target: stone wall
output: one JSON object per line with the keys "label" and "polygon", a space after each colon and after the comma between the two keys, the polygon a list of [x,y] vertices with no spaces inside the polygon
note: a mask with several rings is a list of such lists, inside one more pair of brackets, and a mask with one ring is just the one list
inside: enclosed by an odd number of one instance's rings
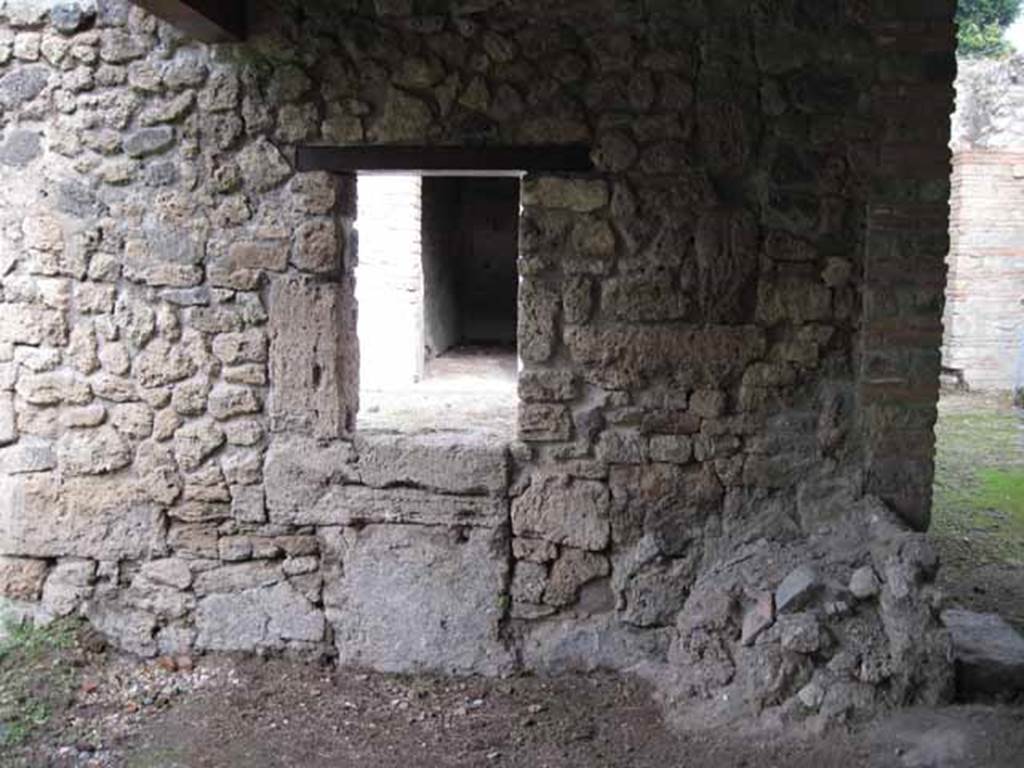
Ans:
{"label": "stone wall", "polygon": [[1024,189],[1024,124],[1019,118],[1024,105],[1024,59],[1017,57],[1004,61],[962,60],[957,85],[957,110],[953,118],[954,161],[951,220],[951,242],[943,356],[944,366],[953,370],[973,390],[1010,390],[1024,386]]}
{"label": "stone wall", "polygon": [[[927,526],[946,228],[953,3],[907,2],[873,11],[870,3],[740,0],[719,3],[453,2],[440,14],[417,2],[382,2],[356,13],[341,3],[265,3],[256,8],[251,42],[207,49],[118,0],[39,11],[8,5],[0,44],[2,295],[0,329],[0,573],[8,609],[41,618],[81,611],[125,649],[144,654],[266,649],[329,653],[348,663],[393,670],[495,671],[575,666],[646,669],[678,700],[705,702],[709,721],[764,710],[829,718],[949,695],[948,657],[931,609],[935,559],[907,525]],[[395,436],[354,432],[359,366],[354,295],[356,180],[291,170],[297,142],[362,143],[592,143],[594,173],[526,177],[520,233],[520,440],[504,446],[470,433]]]}

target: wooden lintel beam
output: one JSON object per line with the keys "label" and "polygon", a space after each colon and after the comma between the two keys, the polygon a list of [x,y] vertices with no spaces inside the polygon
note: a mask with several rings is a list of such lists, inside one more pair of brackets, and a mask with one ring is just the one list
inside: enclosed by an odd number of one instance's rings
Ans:
{"label": "wooden lintel beam", "polygon": [[198,41],[211,43],[239,41],[245,38],[245,0],[132,0],[141,8],[177,27],[190,37]]}
{"label": "wooden lintel beam", "polygon": [[350,146],[298,146],[296,154],[296,164],[299,171],[357,172],[374,173],[416,172],[431,175],[499,175],[538,172],[587,172],[593,170],[589,147],[582,144],[565,145],[452,147],[448,146],[400,146],[378,145]]}

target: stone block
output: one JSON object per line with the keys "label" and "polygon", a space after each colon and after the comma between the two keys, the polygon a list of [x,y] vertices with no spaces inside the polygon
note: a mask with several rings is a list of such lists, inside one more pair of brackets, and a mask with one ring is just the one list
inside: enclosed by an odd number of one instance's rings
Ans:
{"label": "stone block", "polygon": [[424,435],[358,435],[354,445],[358,457],[355,469],[360,482],[377,488],[414,486],[454,494],[503,495],[507,487],[509,470],[507,451],[503,442],[468,433],[432,433]]}
{"label": "stone block", "polygon": [[518,326],[519,352],[524,363],[543,363],[550,359],[554,352],[557,343],[556,324],[562,299],[555,287],[536,279],[525,279],[520,283]]}
{"label": "stone block", "polygon": [[18,434],[13,395],[9,392],[0,391],[0,446],[5,446],[17,440]]}
{"label": "stone block", "polygon": [[262,405],[253,390],[249,387],[222,385],[218,385],[211,391],[208,402],[208,409],[211,416],[219,422],[241,416],[259,413],[262,409]]}
{"label": "stone block", "polygon": [[96,428],[70,431],[61,437],[56,446],[58,462],[63,473],[68,476],[99,475],[110,473],[128,466],[132,460],[131,448],[118,431],[109,425]]}
{"label": "stone block", "polygon": [[989,695],[1000,694],[1012,696],[1024,690],[1024,637],[996,614],[981,614],[959,609],[950,609],[942,613],[942,622],[950,632],[956,664],[957,684],[962,695]]}
{"label": "stone block", "polygon": [[703,327],[660,325],[634,326],[618,325],[609,327],[569,326],[565,332],[565,340],[574,361],[583,366],[583,377],[592,383],[614,389],[634,389],[655,381],[669,379],[681,384],[700,386],[719,386],[740,376],[748,364],[762,357],[766,348],[765,331],[755,326],[731,326]]}
{"label": "stone block", "polygon": [[543,602],[549,605],[559,607],[567,606],[576,602],[581,588],[586,584],[596,579],[607,576],[610,572],[610,564],[605,556],[567,547],[551,567],[550,576],[543,595]]}
{"label": "stone block", "polygon": [[610,197],[607,182],[596,180],[548,177],[527,178],[523,188],[524,204],[548,208],[565,209],[579,213],[585,213],[598,210],[608,205]]}
{"label": "stone block", "polygon": [[46,561],[36,559],[0,556],[0,598],[25,601],[36,601],[40,597],[49,567]]}
{"label": "stone block", "polygon": [[520,405],[518,412],[519,418],[518,433],[520,440],[535,442],[559,442],[568,441],[572,436],[573,424],[571,411],[567,406],[561,405],[535,404],[524,403]]}
{"label": "stone block", "polygon": [[50,473],[0,478],[0,554],[20,555],[43,558],[74,557],[107,560],[142,560],[163,549],[164,535],[160,509],[145,500],[131,482],[121,478],[76,478],[60,482]]}
{"label": "stone block", "polygon": [[323,613],[286,581],[269,586],[236,592],[212,594],[199,600],[195,614],[196,638],[195,645],[197,649],[211,651],[252,651],[260,649],[277,649],[286,647],[291,643],[311,644],[323,642],[326,626]]}
{"label": "stone block", "polygon": [[67,318],[63,311],[32,305],[21,305],[5,304],[0,315],[0,343],[8,343],[35,346],[45,345],[55,347],[63,346],[67,341],[68,331]]}
{"label": "stone block", "polygon": [[535,403],[552,402],[566,402],[574,400],[578,393],[578,383],[575,375],[571,371],[555,370],[527,370],[520,373],[518,384],[518,388],[520,399],[525,402]]}
{"label": "stone block", "polygon": [[778,614],[794,613],[808,606],[819,594],[823,586],[816,571],[810,566],[805,565],[798,568],[789,573],[776,589],[775,594],[775,604]]}
{"label": "stone block", "polygon": [[319,438],[337,438],[347,430],[349,419],[347,404],[354,395],[354,371],[347,367],[355,352],[345,347],[348,338],[344,332],[344,324],[347,320],[340,287],[315,283],[299,278],[286,278],[272,283],[270,298],[270,390],[269,411],[272,431],[296,430],[309,432]]}
{"label": "stone block", "polygon": [[389,672],[498,673],[511,669],[513,658],[498,636],[508,575],[506,533],[494,528],[451,529],[416,526],[371,525],[359,530],[346,529],[339,543],[344,572],[324,585],[324,603],[328,618],[333,627],[340,664]]}
{"label": "stone block", "polygon": [[317,273],[332,273],[340,267],[342,258],[342,243],[335,224],[329,220],[313,220],[302,224],[296,232],[291,261],[295,267],[303,271]]}
{"label": "stone block", "polygon": [[443,526],[489,527],[502,524],[507,518],[507,502],[502,498],[479,496],[458,496],[411,488],[377,489],[359,485],[309,484],[317,476],[330,478],[330,472],[304,470],[301,466],[302,458],[288,465],[268,455],[266,469],[267,509],[271,523],[297,525],[350,525],[374,523],[386,523]]}
{"label": "stone block", "polygon": [[92,587],[96,572],[96,563],[90,560],[74,560],[60,560],[51,570],[44,585],[41,602],[45,610],[56,616],[66,616],[75,612],[92,594]]}
{"label": "stone block", "polygon": [[589,551],[603,551],[610,541],[610,494],[606,485],[600,482],[559,476],[549,476],[535,480],[523,495],[513,501],[511,518],[514,534],[519,537],[536,538]]}

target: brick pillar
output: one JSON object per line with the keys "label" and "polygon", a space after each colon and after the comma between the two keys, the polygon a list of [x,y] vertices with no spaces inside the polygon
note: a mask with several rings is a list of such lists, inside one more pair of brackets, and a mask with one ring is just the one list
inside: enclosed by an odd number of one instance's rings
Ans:
{"label": "brick pillar", "polygon": [[879,57],[879,77],[873,96],[878,153],[869,207],[865,262],[859,390],[865,451],[866,489],[888,501],[911,526],[926,530],[930,521],[936,409],[938,394],[948,232],[950,157],[949,121],[954,99],[955,52],[954,3],[917,1],[899,4],[874,28]]}

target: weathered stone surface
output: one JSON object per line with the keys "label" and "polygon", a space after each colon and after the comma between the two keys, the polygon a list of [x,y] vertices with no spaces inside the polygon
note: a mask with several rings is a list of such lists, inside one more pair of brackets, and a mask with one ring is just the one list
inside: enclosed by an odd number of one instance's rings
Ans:
{"label": "weathered stone surface", "polygon": [[140,158],[158,154],[167,150],[174,144],[175,132],[171,126],[158,126],[141,128],[128,135],[124,140],[122,145],[125,153],[131,157]]}
{"label": "weathered stone surface", "polygon": [[311,431],[316,437],[337,438],[345,431],[349,418],[345,408],[348,396],[349,372],[344,369],[341,293],[338,287],[318,284],[299,279],[284,279],[272,285],[270,303],[270,369],[271,391],[269,406],[271,428],[275,431],[294,429]]}
{"label": "weathered stone surface", "polygon": [[273,516],[305,515],[331,488],[332,484],[348,481],[353,482],[356,478],[353,464],[355,457],[351,444],[342,442],[322,444],[310,438],[278,438],[272,442],[266,456],[264,470],[267,493],[267,505]]}
{"label": "weathered stone surface", "polygon": [[0,392],[0,447],[8,445],[18,439],[18,433],[13,395],[8,392]]}
{"label": "weathered stone surface", "polygon": [[136,359],[133,369],[134,377],[142,387],[159,387],[186,379],[196,372],[195,362],[184,350],[161,339],[151,343]]}
{"label": "weathered stone surface", "polygon": [[855,571],[851,577],[849,587],[851,593],[857,598],[861,600],[866,600],[879,595],[881,584],[874,570],[871,566],[864,566]]}
{"label": "weathered stone surface", "polygon": [[608,545],[610,534],[609,514],[610,496],[608,489],[603,483],[555,476],[537,479],[524,494],[512,502],[512,525],[515,536],[540,538],[552,542],[592,551],[602,551]]}
{"label": "weathered stone surface", "polygon": [[[416,670],[454,673],[475,670],[493,674],[511,668],[511,657],[499,638],[500,607],[509,568],[503,552],[506,534],[492,528],[474,528],[463,534],[447,528],[425,529],[415,526],[370,525],[360,530],[346,529],[338,541],[344,572],[325,584],[324,603],[328,619],[334,628],[339,661],[347,665],[371,667],[385,671]],[[415,633],[395,633],[395,626],[416,627]]]}
{"label": "weathered stone surface", "polygon": [[562,208],[581,213],[591,212],[605,207],[609,201],[609,191],[606,183],[599,180],[568,179],[552,177],[541,177],[539,178],[528,178],[524,186],[524,202],[528,205],[535,205],[548,208]]}
{"label": "weathered stone surface", "polygon": [[518,387],[520,399],[525,402],[562,402],[574,400],[578,391],[577,377],[572,372],[559,370],[545,371],[522,371],[519,376]]}
{"label": "weathered stone surface", "polygon": [[61,437],[56,448],[59,465],[62,471],[70,476],[106,474],[128,466],[133,458],[131,449],[122,436],[112,426],[102,426],[95,429],[86,429],[70,431]]}
{"label": "weathered stone surface", "polygon": [[44,560],[0,556],[0,597],[15,600],[34,601],[40,597],[48,570],[48,563]]}
{"label": "weathered stone surface", "polygon": [[359,458],[355,468],[361,483],[382,489],[391,486],[415,486],[455,494],[477,494],[502,495],[508,484],[508,458],[504,443],[473,435],[461,434],[432,433],[425,435],[396,436],[392,435],[364,435],[357,437],[354,448]]}
{"label": "weathered stone surface", "polygon": [[174,450],[177,461],[183,470],[190,471],[199,468],[205,460],[220,448],[225,442],[224,432],[210,420],[203,419],[185,425],[176,432],[174,438]]}
{"label": "weathered stone surface", "polygon": [[291,261],[295,267],[303,271],[318,273],[329,273],[339,269],[342,252],[341,244],[335,224],[328,220],[312,220],[301,225],[297,231]]}
{"label": "weathered stone surface", "polygon": [[0,164],[11,167],[24,168],[42,154],[40,134],[34,131],[18,130],[9,133],[4,142],[0,146]]}
{"label": "weathered stone surface", "polygon": [[700,309],[705,321],[711,323],[740,322],[751,319],[749,308],[753,305],[752,280],[758,270],[758,232],[753,216],[745,211],[711,211],[700,219],[696,235],[696,251],[698,271]]}
{"label": "weathered stone surface", "polygon": [[76,375],[65,372],[24,375],[19,378],[16,388],[18,395],[26,402],[33,405],[55,405],[63,403],[74,405],[86,404],[91,400],[92,394],[90,387],[86,380]]}
{"label": "weathered stone surface", "polygon": [[210,392],[208,403],[208,409],[211,416],[219,421],[225,420],[240,416],[258,413],[262,410],[262,406],[256,395],[250,387],[219,385]]}
{"label": "weathered stone surface", "polygon": [[389,88],[381,114],[369,129],[368,134],[372,141],[388,143],[414,140],[425,135],[427,128],[433,120],[429,107],[420,99],[397,88]]}
{"label": "weathered stone surface", "polygon": [[746,646],[750,646],[754,644],[757,638],[775,622],[775,607],[772,593],[765,592],[757,595],[756,599],[752,605],[748,607],[744,615],[741,634],[741,643]]}
{"label": "weathered stone surface", "polygon": [[554,442],[567,441],[572,437],[573,427],[572,416],[568,407],[563,405],[533,404],[522,404],[519,408],[518,435],[520,439],[533,442]]}
{"label": "weathered stone surface", "polygon": [[296,466],[305,460],[301,457],[289,464],[269,454],[266,469],[266,503],[271,522],[296,525],[360,525],[370,523],[389,523],[428,526],[497,526],[507,518],[507,502],[500,498],[473,496],[457,496],[412,488],[377,489],[356,485],[304,486],[295,483],[295,477],[309,479],[317,474],[329,478],[332,470],[312,470]]}
{"label": "weathered stone surface", "polygon": [[23,438],[15,444],[0,450],[0,473],[11,475],[28,474],[47,471],[57,466],[56,456],[52,445],[49,441],[38,439]]}
{"label": "weathered stone surface", "polygon": [[144,559],[163,547],[163,530],[158,509],[144,500],[132,484],[117,478],[76,478],[60,483],[54,476],[37,474],[0,478],[0,554],[15,554],[36,557],[75,557],[101,559]]}
{"label": "weathered stone surface", "polygon": [[323,612],[317,609],[286,581],[272,586],[232,593],[212,594],[200,600],[196,612],[196,648],[203,650],[221,651],[250,650],[260,648],[282,648],[291,643],[318,643],[323,641],[326,624]]}
{"label": "weathered stone surface", "polygon": [[961,693],[968,696],[1002,694],[1009,696],[1024,690],[1024,637],[996,614],[981,614],[959,609],[951,609],[943,612],[942,621],[952,635],[953,652],[957,667],[957,684]]}
{"label": "weathered stone surface", "polygon": [[130,653],[145,657],[153,657],[158,650],[153,638],[158,625],[158,619],[151,613],[123,605],[113,600],[107,599],[98,601],[90,601],[86,607],[86,616],[93,626],[113,641],[117,646]]}
{"label": "weathered stone surface", "polygon": [[35,306],[21,305],[5,305],[4,310],[0,315],[0,343],[9,343],[24,344],[36,346],[40,345],[61,346],[65,343],[68,332],[66,316],[63,311]]}
{"label": "weathered stone surface", "polygon": [[15,67],[0,77],[0,106],[7,110],[13,110],[34,99],[42,93],[48,83],[50,75],[49,69],[45,66],[36,64]]}
{"label": "weathered stone surface", "polygon": [[627,389],[666,377],[699,385],[716,385],[740,375],[748,363],[761,357],[765,350],[765,333],[757,326],[715,327],[689,329],[658,325],[640,327],[618,326],[599,330],[588,326],[573,326],[566,329],[565,340],[574,360],[585,367],[584,377],[595,383],[617,389]]}
{"label": "weathered stone surface", "polygon": [[92,587],[96,572],[96,563],[90,560],[64,559],[55,564],[47,577],[43,590],[41,602],[45,610],[56,616],[67,616],[76,611],[92,594]]}
{"label": "weathered stone surface", "polygon": [[263,192],[278,186],[291,175],[291,169],[277,148],[264,138],[260,138],[245,147],[238,155],[237,162],[246,186],[257,192]]}
{"label": "weathered stone surface", "polygon": [[230,271],[242,269],[251,270],[263,269],[278,272],[283,271],[287,268],[288,260],[288,250],[285,243],[273,241],[241,241],[232,244],[229,248],[225,259],[221,265]]}
{"label": "weathered stone surface", "polygon": [[552,356],[556,343],[556,323],[561,303],[561,298],[555,287],[536,280],[525,280],[520,284],[518,325],[519,351],[522,359],[528,363],[544,363]]}
{"label": "weathered stone surface", "polygon": [[776,608],[779,614],[794,613],[803,609],[816,597],[822,588],[822,584],[816,571],[811,566],[802,566],[789,573],[776,589],[775,596]]}
{"label": "weathered stone surface", "polygon": [[543,602],[556,607],[571,605],[577,601],[580,589],[586,584],[598,578],[606,576],[610,573],[610,566],[606,557],[577,549],[566,548],[552,566],[549,580],[543,595]]}
{"label": "weathered stone surface", "polygon": [[168,446],[158,445],[151,442],[140,444],[137,455],[135,469],[139,478],[140,491],[154,502],[165,505],[174,504],[180,497],[184,487],[184,481],[178,469],[172,449]]}

